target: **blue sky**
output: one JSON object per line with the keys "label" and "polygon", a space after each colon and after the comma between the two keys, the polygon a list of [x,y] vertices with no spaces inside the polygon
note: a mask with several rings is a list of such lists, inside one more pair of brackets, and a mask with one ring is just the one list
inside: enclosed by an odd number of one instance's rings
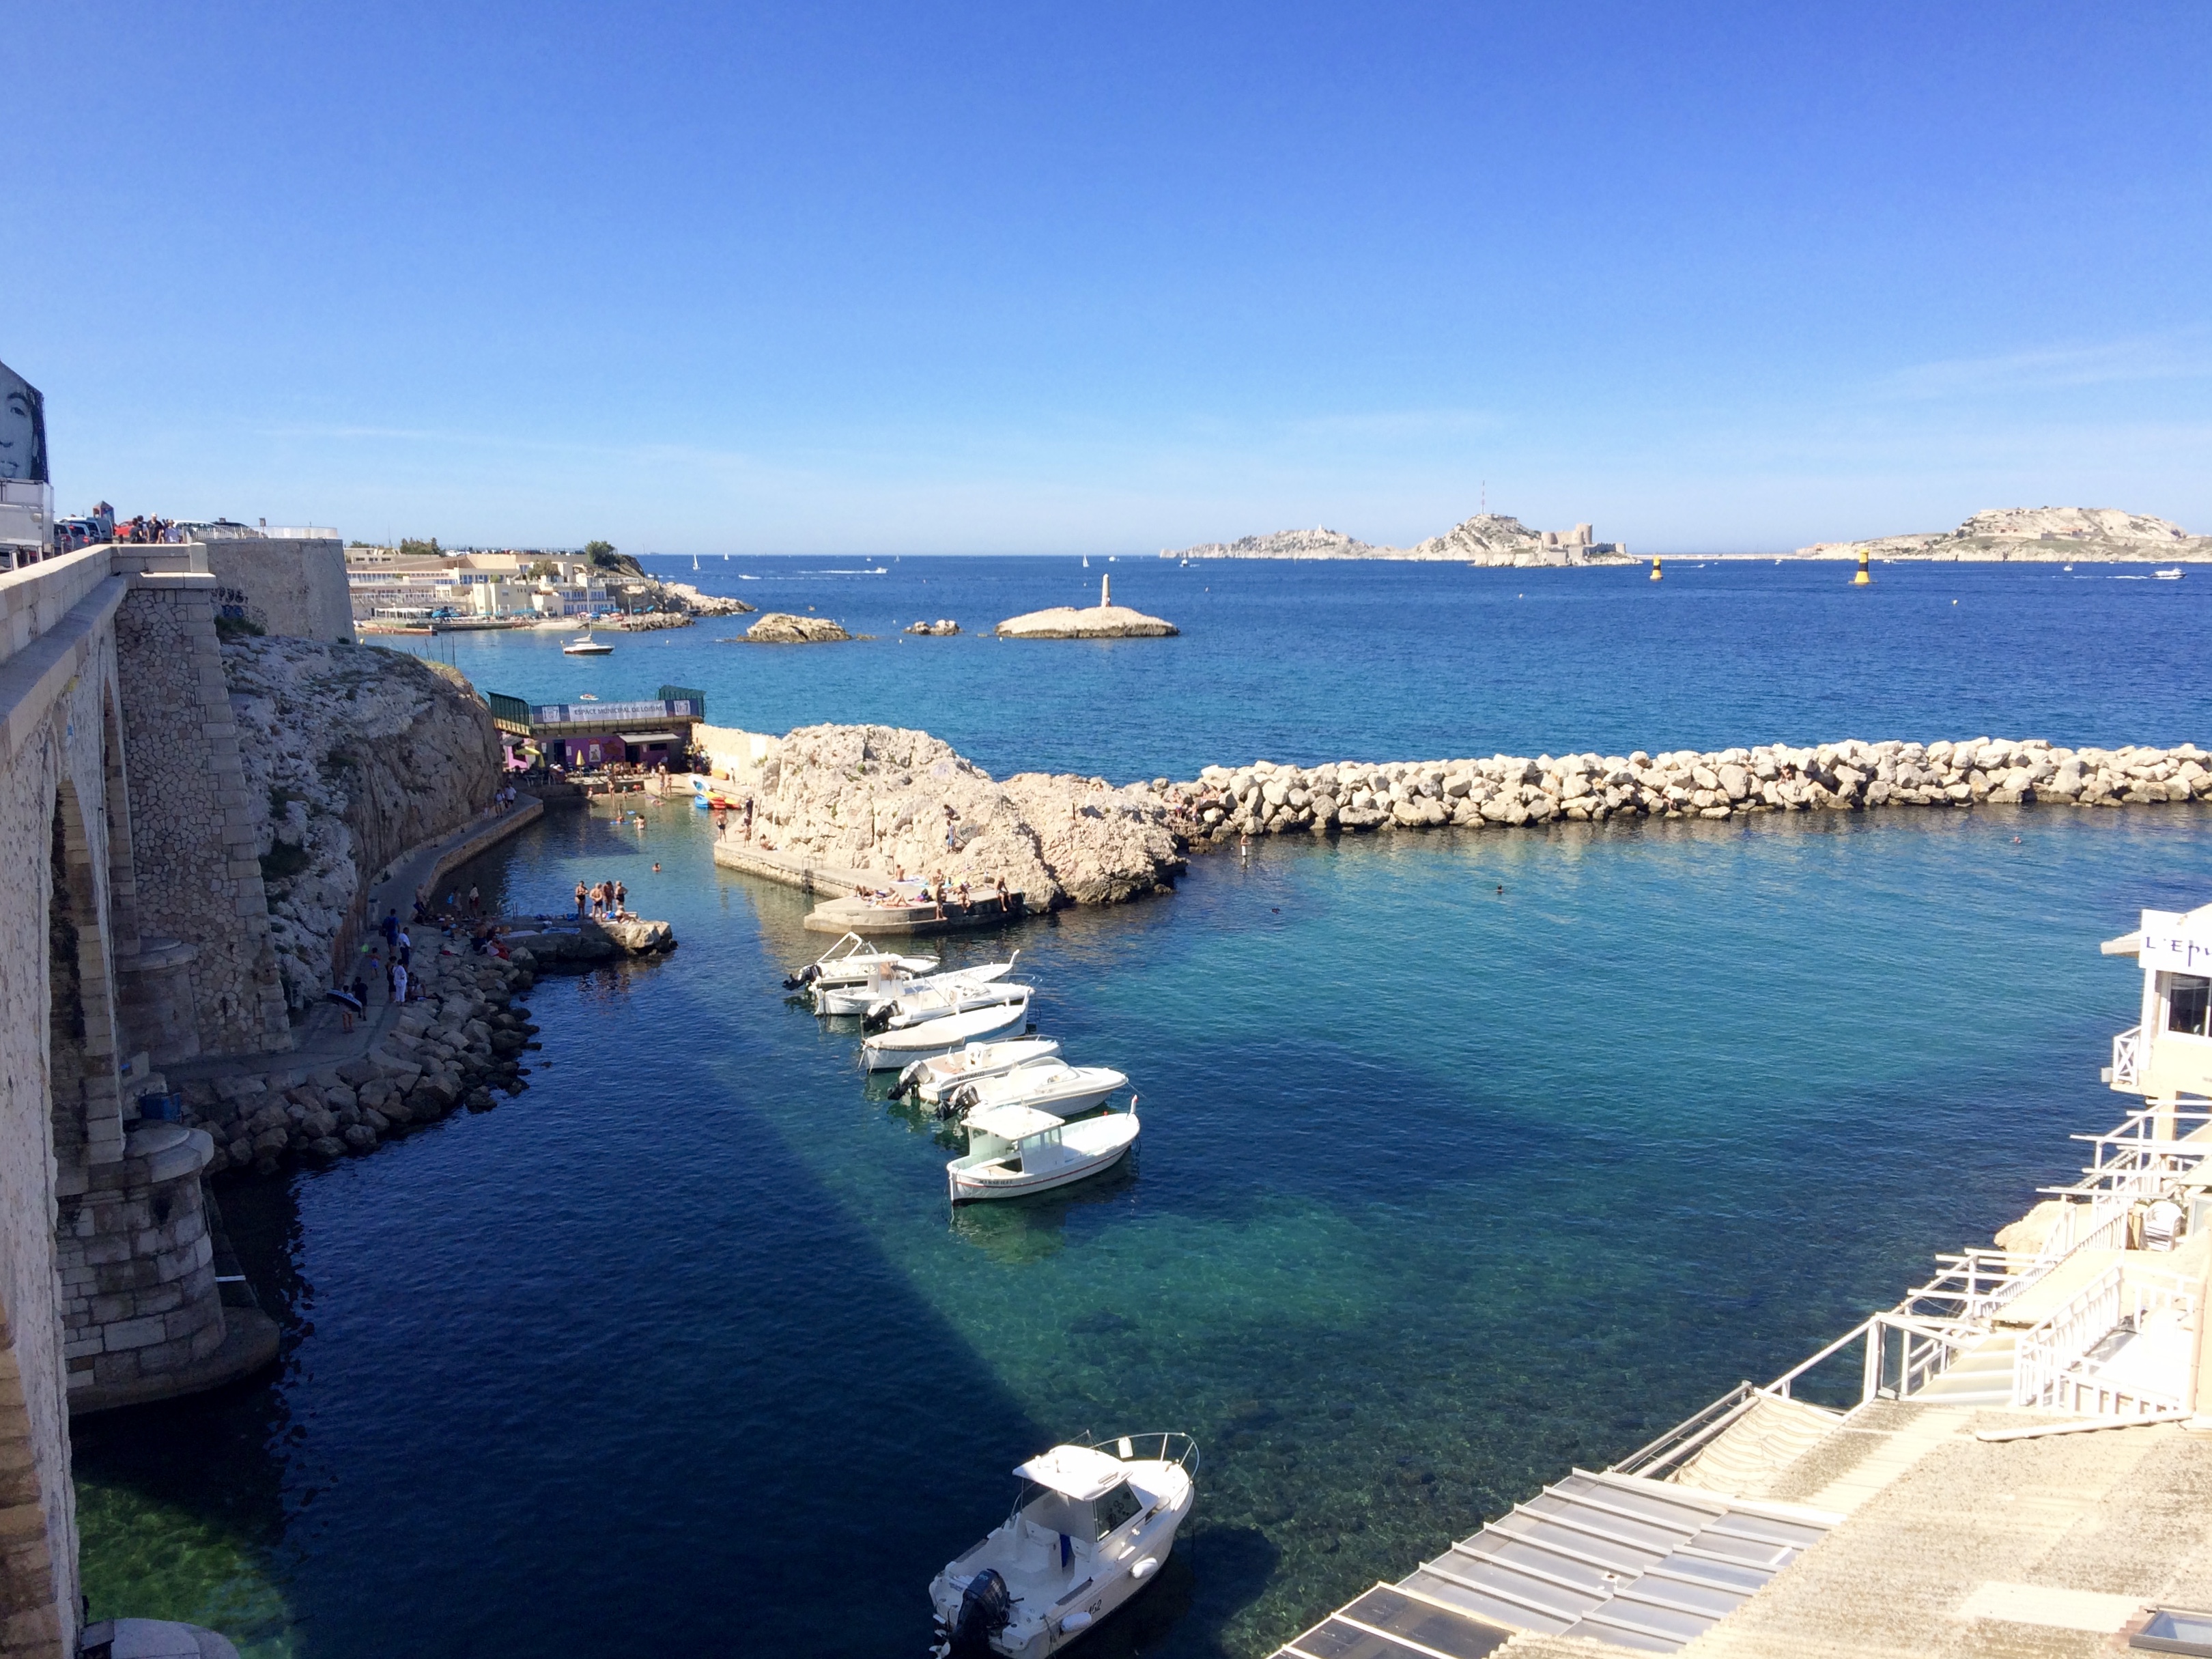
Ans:
{"label": "blue sky", "polygon": [[347,534],[689,551],[1131,551],[1321,522],[1373,541],[1413,541],[1489,504],[1542,528],[1583,521],[1649,550],[1758,549],[1948,525],[1985,506],[2120,506],[2212,528],[2212,6],[1180,6],[79,5],[14,9],[18,161],[1,193],[15,255],[0,264],[0,356],[45,390],[60,504],[337,524]]}

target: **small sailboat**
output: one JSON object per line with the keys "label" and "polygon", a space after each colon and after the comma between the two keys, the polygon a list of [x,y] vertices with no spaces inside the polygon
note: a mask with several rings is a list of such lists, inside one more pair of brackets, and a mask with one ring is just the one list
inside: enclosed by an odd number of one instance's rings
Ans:
{"label": "small sailboat", "polygon": [[701,568],[698,556],[695,553],[693,564],[693,568],[696,572]]}
{"label": "small sailboat", "polygon": [[1103,1172],[1119,1163],[1135,1142],[1140,1128],[1133,1098],[1130,1109],[1071,1121],[1034,1107],[1015,1104],[975,1108],[961,1119],[969,1138],[969,1152],[947,1163],[948,1190],[952,1204],[1022,1196],[1060,1187]]}
{"label": "small sailboat", "polygon": [[1087,556],[1084,556],[1082,559],[1082,568],[1090,568]]}
{"label": "small sailboat", "polygon": [[942,1056],[911,1063],[899,1076],[898,1092],[911,1092],[926,1103],[935,1104],[964,1084],[981,1079],[998,1076],[1022,1066],[1049,1060],[1059,1055],[1060,1043],[1046,1038],[1019,1038],[975,1044]]}
{"label": "small sailboat", "polygon": [[595,656],[612,653],[613,645],[597,641],[588,629],[562,647],[564,654],[580,656]]}
{"label": "small sailboat", "polygon": [[975,1079],[954,1087],[944,1098],[945,1107],[972,1115],[977,1109],[1020,1106],[1067,1119],[1097,1109],[1129,1082],[1125,1074],[1106,1066],[1072,1066],[1054,1058],[1012,1069],[1000,1075]]}
{"label": "small sailboat", "polygon": [[861,1051],[863,1064],[868,1070],[902,1070],[911,1061],[951,1053],[974,1041],[1020,1028],[1027,1020],[1029,1004],[1027,1000],[975,1009],[872,1036],[864,1042]]}
{"label": "small sailboat", "polygon": [[1175,1432],[1151,1432],[1054,1447],[1012,1471],[1024,1484],[1009,1518],[935,1577],[929,1592],[936,1616],[939,1659],[959,1653],[998,1654],[1011,1659],[1044,1659],[1090,1630],[1155,1580],[1194,1504],[1200,1454],[1190,1436]]}

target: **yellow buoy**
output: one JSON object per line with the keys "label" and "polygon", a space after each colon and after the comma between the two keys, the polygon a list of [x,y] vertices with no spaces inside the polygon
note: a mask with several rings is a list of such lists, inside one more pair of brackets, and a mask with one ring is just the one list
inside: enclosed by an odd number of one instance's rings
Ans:
{"label": "yellow buoy", "polygon": [[1660,558],[1656,556],[1653,559],[1650,576],[1650,580],[1657,581],[1662,580],[1662,574]]}
{"label": "yellow buoy", "polygon": [[1871,578],[1869,571],[1869,550],[1863,544],[1858,550],[1858,568],[1851,584],[1856,586],[1871,585]]}

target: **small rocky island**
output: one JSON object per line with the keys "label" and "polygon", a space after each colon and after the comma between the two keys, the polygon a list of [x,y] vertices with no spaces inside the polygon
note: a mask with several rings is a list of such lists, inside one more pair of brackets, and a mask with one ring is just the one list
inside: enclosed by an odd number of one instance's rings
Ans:
{"label": "small rocky island", "polygon": [[1163,550],[1162,557],[1186,559],[1354,560],[1364,559],[1465,562],[1472,565],[1521,567],[1626,562],[1630,559],[1626,543],[1595,541],[1590,524],[1578,524],[1566,531],[1534,532],[1512,516],[1483,512],[1410,548],[1370,544],[1326,526],[1244,537],[1235,542],[1206,544],[1176,551]]}
{"label": "small rocky island", "polygon": [[1824,543],[1797,550],[1797,557],[1853,558],[1862,546],[1875,559],[1950,562],[2150,562],[2212,560],[2212,536],[2194,536],[2172,521],[2118,509],[2045,507],[1996,509],[1977,513],[1951,531],[1893,535],[1863,543]]}
{"label": "small rocky island", "polygon": [[1100,603],[1090,608],[1054,607],[1008,619],[999,623],[995,631],[1000,637],[1036,639],[1103,639],[1175,636],[1181,632],[1174,624],[1125,606],[1116,605],[1110,600],[1110,577],[1102,577]]}
{"label": "small rocky island", "polygon": [[744,636],[749,642],[786,643],[832,642],[848,641],[854,637],[838,623],[831,619],[786,613],[771,612],[762,615]]}

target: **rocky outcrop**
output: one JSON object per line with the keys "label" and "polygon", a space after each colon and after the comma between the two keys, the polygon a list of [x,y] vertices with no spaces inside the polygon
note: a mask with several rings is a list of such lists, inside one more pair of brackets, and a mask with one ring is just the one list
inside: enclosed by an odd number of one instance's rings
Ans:
{"label": "rocky outcrop", "polygon": [[1628,817],[1720,819],[1769,811],[1965,806],[2039,802],[2109,807],[2212,799],[2212,755],[2190,744],[2172,748],[2070,749],[2041,741],[1980,738],[1955,742],[1862,742],[1603,757],[1593,754],[1382,763],[1335,763],[1307,769],[1258,762],[1243,768],[1208,767],[1194,782],[1155,788],[1170,803],[1169,825],[1189,840],[1225,841],[1242,835],[1447,827],[1480,829]]}
{"label": "rocky outcrop", "polygon": [[773,612],[763,614],[747,630],[744,638],[750,642],[784,643],[831,642],[848,641],[853,637],[838,623],[828,618]]}
{"label": "rocky outcrop", "polygon": [[629,917],[607,920],[583,919],[532,926],[517,924],[504,937],[509,950],[526,952],[536,972],[547,972],[569,967],[584,967],[623,957],[661,953],[672,950],[677,942],[667,921]]}
{"label": "rocky outcrop", "polygon": [[908,625],[903,631],[910,635],[936,636],[957,635],[961,631],[958,623],[951,619],[939,619],[933,623],[919,620]]}
{"label": "rocky outcrop", "polygon": [[1166,889],[1183,866],[1166,800],[1149,784],[1115,789],[1099,779],[1024,773],[1000,782],[927,732],[876,726],[816,726],[791,732],[758,763],[739,763],[730,771],[730,793],[756,799],[755,841],[765,850],[846,869],[968,880],[975,888],[1002,878],[1035,909],[1071,903],[1110,903]]}
{"label": "rocky outcrop", "polygon": [[2212,559],[2212,537],[2193,535],[2169,520],[2117,509],[2044,507],[1989,510],[1974,514],[1952,531],[1889,536],[1866,542],[1825,543],[1798,550],[1798,557],[1853,558],[1863,546],[1874,558],[1970,562],[2157,562]]}
{"label": "rocky outcrop", "polygon": [[1625,544],[1594,542],[1588,524],[1566,532],[1534,532],[1513,516],[1483,513],[1469,518],[1443,534],[1425,539],[1409,549],[1366,544],[1331,530],[1291,531],[1192,547],[1178,556],[1191,558],[1255,558],[1303,560],[1369,559],[1459,562],[1486,566],[1531,566],[1626,562],[1628,556]]}
{"label": "rocky outcrop", "polygon": [[487,803],[500,781],[501,750],[487,706],[465,680],[445,666],[382,648],[275,637],[237,639],[222,646],[222,659],[256,830],[278,967],[287,1000],[295,1009],[316,1004],[330,984],[334,951],[359,921],[361,904],[374,874],[409,848],[451,832]]}
{"label": "rocky outcrop", "polygon": [[1122,605],[1103,605],[1087,608],[1054,607],[1010,618],[999,623],[995,631],[1000,637],[1054,640],[1177,636],[1180,631],[1174,624]]}

